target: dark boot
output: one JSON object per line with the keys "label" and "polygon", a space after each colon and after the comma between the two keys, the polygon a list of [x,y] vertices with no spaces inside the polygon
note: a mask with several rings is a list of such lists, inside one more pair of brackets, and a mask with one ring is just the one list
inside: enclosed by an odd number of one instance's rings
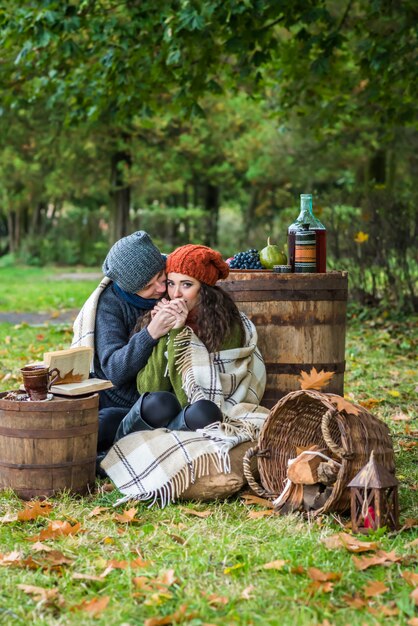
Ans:
{"label": "dark boot", "polygon": [[120,423],[115,436],[114,443],[118,442],[123,437],[133,432],[148,430],[153,430],[153,427],[146,423],[142,417],[142,404],[144,399],[149,393],[143,393]]}

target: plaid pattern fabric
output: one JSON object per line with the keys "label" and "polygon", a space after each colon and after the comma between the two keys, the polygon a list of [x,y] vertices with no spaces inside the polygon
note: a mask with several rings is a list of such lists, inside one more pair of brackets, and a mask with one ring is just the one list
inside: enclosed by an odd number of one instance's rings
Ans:
{"label": "plaid pattern fabric", "polygon": [[79,347],[84,346],[91,347],[94,354],[94,335],[96,315],[97,308],[100,297],[108,285],[113,281],[105,276],[97,287],[92,293],[86,301],[75,320],[73,326],[73,337],[71,347]]}
{"label": "plaid pattern fabric", "polygon": [[210,399],[220,407],[224,416],[224,421],[195,432],[173,431],[162,429],[132,433],[114,445],[102,463],[103,468],[124,496],[119,502],[131,499],[159,501],[162,506],[176,499],[196,479],[209,473],[210,464],[215,463],[221,472],[229,472],[229,450],[243,441],[256,440],[269,411],[259,403],[265,388],[266,376],[264,363],[257,347],[257,333],[253,323],[242,314],[246,336],[245,345],[241,348],[226,350],[211,354],[188,326],[175,338],[176,362],[182,376],[184,389],[190,403],[203,399]]}

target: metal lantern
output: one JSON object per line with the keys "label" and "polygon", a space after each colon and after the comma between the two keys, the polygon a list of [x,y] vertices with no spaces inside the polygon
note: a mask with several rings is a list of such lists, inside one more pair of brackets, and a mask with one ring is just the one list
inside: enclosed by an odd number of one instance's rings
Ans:
{"label": "metal lantern", "polygon": [[351,481],[348,486],[351,493],[351,515],[352,531],[357,532],[366,532],[386,526],[395,530],[399,528],[398,480],[384,467],[376,462],[373,450],[368,462]]}

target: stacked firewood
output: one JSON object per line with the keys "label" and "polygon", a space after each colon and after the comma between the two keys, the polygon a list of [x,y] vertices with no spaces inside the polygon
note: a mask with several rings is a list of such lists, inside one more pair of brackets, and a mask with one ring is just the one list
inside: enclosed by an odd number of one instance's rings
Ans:
{"label": "stacked firewood", "polygon": [[288,464],[286,483],[282,493],[273,503],[276,512],[283,514],[299,511],[311,512],[322,508],[330,496],[340,470],[341,464],[329,456],[329,450],[321,449],[316,444],[304,449],[297,449],[298,456],[290,460]]}

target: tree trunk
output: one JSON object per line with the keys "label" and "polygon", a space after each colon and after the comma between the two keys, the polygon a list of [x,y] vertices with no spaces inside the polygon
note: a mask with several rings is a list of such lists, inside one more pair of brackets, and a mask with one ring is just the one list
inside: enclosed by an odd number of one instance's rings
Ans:
{"label": "tree trunk", "polygon": [[220,196],[219,187],[207,182],[205,190],[205,210],[207,213],[207,221],[208,227],[205,239],[205,244],[209,246],[216,246],[218,242],[218,232],[219,210]]}
{"label": "tree trunk", "polygon": [[132,161],[130,152],[126,146],[129,136],[124,136],[125,147],[113,153],[111,160],[111,187],[112,209],[111,213],[112,217],[111,234],[114,242],[130,233],[129,220],[129,215],[131,195],[131,187],[126,181],[125,171],[129,171]]}

